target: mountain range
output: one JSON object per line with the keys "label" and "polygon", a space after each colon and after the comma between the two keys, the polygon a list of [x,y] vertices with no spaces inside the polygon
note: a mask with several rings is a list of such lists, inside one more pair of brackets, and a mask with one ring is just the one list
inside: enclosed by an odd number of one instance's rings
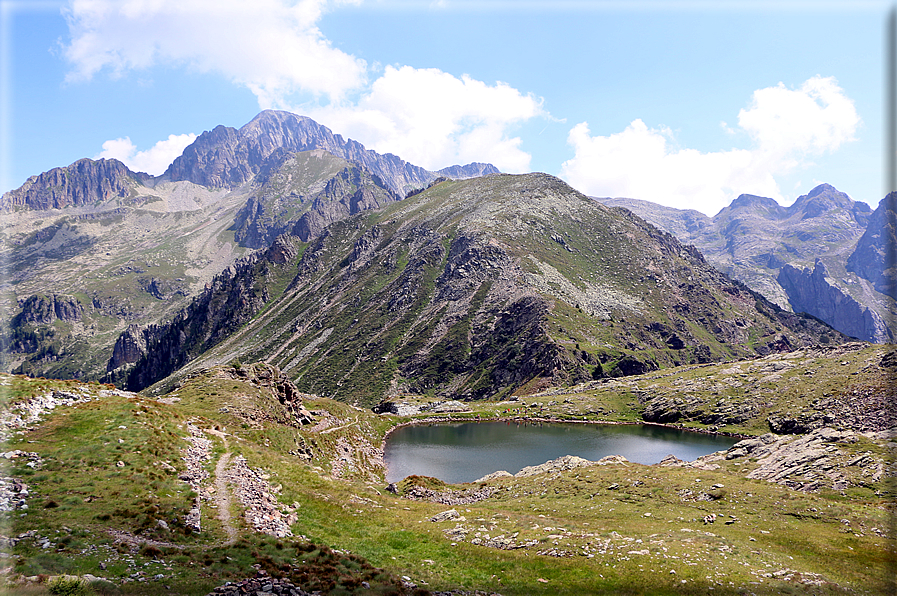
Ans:
{"label": "mountain range", "polygon": [[[309,119],[285,112],[264,111],[239,130],[221,126],[200,135],[160,177],[131,171],[118,160],[87,159],[31,177],[18,189],[5,193],[0,201],[0,231],[3,235],[0,256],[4,269],[0,278],[5,321],[11,323],[2,338],[4,370],[61,378],[98,378],[104,375],[117,337],[131,325],[161,322],[186,306],[217,275],[256,248],[267,246],[278,233],[295,230],[302,238],[318,234],[328,224],[351,213],[401,199],[408,192],[421,189],[442,175],[413,165],[391,154],[381,155],[337,134]],[[455,178],[498,172],[488,163],[447,168]],[[62,317],[36,315],[59,301],[80,306]]]}
{"label": "mountain range", "polygon": [[[240,130],[220,127],[201,135],[161,177],[134,172],[115,160],[84,160],[38,175],[2,198],[0,262],[4,264],[0,433],[6,445],[0,489],[8,583],[13,593],[331,594],[778,593],[891,593],[893,468],[887,456],[893,435],[894,347],[855,342],[807,310],[827,294],[834,314],[844,317],[848,297],[869,315],[868,329],[883,329],[862,297],[893,297],[891,197],[873,212],[830,187],[820,187],[787,209],[763,198],[743,196],[715,218],[642,203],[608,207],[547,173],[503,174],[483,163],[431,171],[365,149],[300,116],[264,111]],[[656,465],[643,465],[614,454],[594,463],[569,455],[510,474],[505,461],[475,483],[455,485],[417,474],[387,485],[387,436],[400,425],[444,423],[466,435],[459,422],[482,420],[525,426],[577,421],[597,436],[626,424],[663,424],[649,433],[695,430],[744,438],[733,447],[686,462],[670,454]],[[853,275],[868,292],[853,299],[832,278]]]}
{"label": "mountain range", "polygon": [[848,195],[827,184],[821,184],[786,208],[769,198],[743,194],[712,218],[694,210],[680,210],[641,200],[620,198],[597,198],[602,204],[624,207],[688,244],[696,246],[712,264],[788,310],[809,313],[848,335],[869,342],[890,343],[897,334],[897,313],[893,258],[889,253],[897,242],[894,232],[895,193],[885,197],[874,211],[866,203],[853,201]]}
{"label": "mountain range", "polygon": [[[477,163],[431,172],[389,154],[380,155],[302,116],[267,110],[239,130],[220,126],[199,136],[160,177],[132,172],[115,160],[82,160],[34,177],[2,197],[7,320],[11,322],[3,337],[5,370],[42,376],[111,380],[133,389],[167,390],[204,367],[234,361],[264,361],[279,366],[301,390],[368,405],[392,394],[420,393],[467,399],[535,392],[547,386],[639,373],[674,365],[729,360],[847,339],[814,317],[798,314],[711,266],[699,251],[623,209],[607,208],[548,174],[502,175],[493,166]],[[853,205],[820,241],[802,237],[806,253],[850,239],[875,215]],[[745,231],[775,210],[768,200],[741,197],[730,209],[726,229]],[[844,201],[833,188],[806,198],[807,214],[825,199]],[[699,239],[710,234],[707,222],[690,213],[692,233]],[[741,263],[750,243],[724,242]],[[783,231],[790,223],[786,211],[775,211]]]}

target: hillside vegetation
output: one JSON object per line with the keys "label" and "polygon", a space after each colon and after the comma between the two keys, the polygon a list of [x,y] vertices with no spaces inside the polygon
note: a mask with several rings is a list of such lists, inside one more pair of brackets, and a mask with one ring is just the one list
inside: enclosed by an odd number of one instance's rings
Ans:
{"label": "hillside vegetation", "polygon": [[[11,593],[40,594],[42,577],[69,574],[90,579],[94,593],[203,594],[226,581],[255,576],[257,568],[325,593],[426,593],[439,590],[484,590],[507,594],[698,594],[790,593],[799,594],[886,593],[894,589],[889,560],[895,542],[890,522],[895,491],[888,420],[864,406],[889,389],[896,358],[887,347],[858,345],[774,355],[735,363],[692,366],[540,393],[512,402],[472,401],[469,413],[438,416],[426,408],[434,398],[405,396],[405,403],[423,405],[420,420],[502,417],[511,408],[539,411],[542,419],[635,422],[644,420],[651,404],[687,387],[691,405],[702,403],[704,415],[743,412],[740,421],[720,419],[714,425],[750,437],[729,450],[688,463],[670,460],[648,467],[612,457],[596,463],[567,458],[524,476],[504,475],[470,484],[446,485],[433,478],[409,477],[392,489],[383,481],[382,441],[390,429],[415,417],[382,414],[300,392],[270,364],[211,367],[161,399],[150,399],[101,385],[3,376],[4,428],[8,438],[2,489]],[[782,374],[781,384],[793,388],[775,416],[820,413],[821,425],[797,435],[767,435],[772,417],[762,395],[770,374]],[[684,407],[678,425],[706,427]],[[738,389],[757,391],[757,405]]]}
{"label": "hillside vegetation", "polygon": [[[302,390],[369,407],[387,395],[412,392],[471,400],[507,396],[609,376],[624,376],[686,363],[709,362],[784,351],[821,342],[841,342],[845,338],[813,318],[789,314],[710,267],[699,254],[623,210],[606,209],[550,175],[532,174],[516,176],[496,175],[461,181],[444,181],[402,201],[337,222],[311,243],[283,237],[280,242],[297,247],[284,266],[296,274],[282,292],[266,291],[271,299],[253,312],[235,316],[252,297],[237,288],[271,287],[271,277],[241,271],[205,294],[200,301],[230,305],[213,311],[194,305],[188,315],[147,336],[146,356],[135,364],[127,379],[129,389],[141,389],[155,381],[162,381],[152,392],[168,391],[183,375],[235,360],[264,361],[278,366]],[[215,319],[219,312],[229,312],[228,323],[241,329],[225,337]],[[158,363],[159,355],[187,365],[172,376]]]}

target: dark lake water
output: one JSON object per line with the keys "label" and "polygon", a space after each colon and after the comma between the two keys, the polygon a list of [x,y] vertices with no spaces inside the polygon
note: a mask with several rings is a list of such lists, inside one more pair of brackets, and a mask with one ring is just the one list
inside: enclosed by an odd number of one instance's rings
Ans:
{"label": "dark lake water", "polygon": [[448,483],[471,482],[495,471],[504,470],[513,474],[528,466],[537,465],[565,455],[574,455],[593,461],[609,455],[622,455],[631,462],[654,465],[670,454],[687,461],[717,451],[727,449],[737,442],[737,438],[690,432],[649,425],[607,425],[517,422],[510,421],[409,426],[398,429],[389,435],[385,449],[388,482],[396,482],[412,474],[435,477]]}

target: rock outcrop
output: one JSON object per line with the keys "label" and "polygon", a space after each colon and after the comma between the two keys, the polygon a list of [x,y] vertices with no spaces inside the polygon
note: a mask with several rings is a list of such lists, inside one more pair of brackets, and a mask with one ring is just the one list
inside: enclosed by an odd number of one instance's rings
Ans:
{"label": "rock outcrop", "polygon": [[847,259],[847,269],[872,282],[876,290],[897,300],[897,257],[895,253],[897,245],[897,192],[892,192],[882,200],[869,219],[868,227],[858,242],[854,251]]}
{"label": "rock outcrop", "polygon": [[147,335],[142,331],[138,325],[132,324],[119,337],[114,345],[112,357],[107,364],[107,371],[110,372],[127,364],[132,364],[137,362],[147,354]]}
{"label": "rock outcrop", "polygon": [[282,373],[276,366],[260,362],[247,365],[238,364],[220,369],[217,376],[248,382],[260,388],[267,389],[288,412],[290,425],[299,426],[312,422],[312,414],[305,409],[302,399],[304,394],[300,393],[295,384]]}
{"label": "rock outcrop", "polygon": [[54,294],[49,296],[43,295],[32,295],[23,302],[21,313],[15,317],[11,323],[12,328],[30,323],[47,325],[57,320],[72,322],[81,320],[84,313],[84,307],[75,297]]}
{"label": "rock outcrop", "polygon": [[77,161],[67,167],[52,169],[39,175],[30,177],[20,188],[5,193],[0,201],[0,210],[10,210],[20,207],[38,210],[57,209],[73,206],[90,205],[98,201],[104,201],[114,198],[128,197],[135,186],[152,178],[147,174],[133,172],[118,160],[112,159],[91,160],[86,158]]}
{"label": "rock outcrop", "polygon": [[825,321],[846,335],[865,341],[884,343],[892,341],[893,337],[886,323],[879,314],[867,306],[862,305],[850,295],[830,281],[826,267],[818,258],[812,271],[786,264],[781,267],[777,281],[787,293],[794,312],[804,312]]}
{"label": "rock outcrop", "polygon": [[844,447],[857,443],[863,436],[851,431],[840,431],[824,427],[805,435],[778,436],[770,433],[757,438],[742,440],[725,452],[725,460],[753,458],[758,465],[747,474],[748,478],[766,480],[786,485],[797,490],[814,491],[821,489],[843,490],[851,486],[876,483],[886,475],[894,477],[894,470],[881,456],[870,452],[856,456]]}

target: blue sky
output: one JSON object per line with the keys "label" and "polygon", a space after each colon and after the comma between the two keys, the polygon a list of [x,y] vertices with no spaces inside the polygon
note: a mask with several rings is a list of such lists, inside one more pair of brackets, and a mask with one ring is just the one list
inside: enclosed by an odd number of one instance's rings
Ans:
{"label": "blue sky", "polygon": [[220,124],[239,128],[264,108],[285,109],[310,116],[338,133],[430,169],[474,161],[490,162],[507,172],[544,171],[561,177],[592,196],[628,196],[713,214],[742,192],[769,196],[786,205],[823,181],[874,207],[884,195],[884,24],[890,2],[689,2],[401,0],[100,0],[44,1],[2,0],[0,119],[3,128],[0,191],[19,187],[28,176],[87,157],[117,157],[134,169],[159,174],[193,137]]}

